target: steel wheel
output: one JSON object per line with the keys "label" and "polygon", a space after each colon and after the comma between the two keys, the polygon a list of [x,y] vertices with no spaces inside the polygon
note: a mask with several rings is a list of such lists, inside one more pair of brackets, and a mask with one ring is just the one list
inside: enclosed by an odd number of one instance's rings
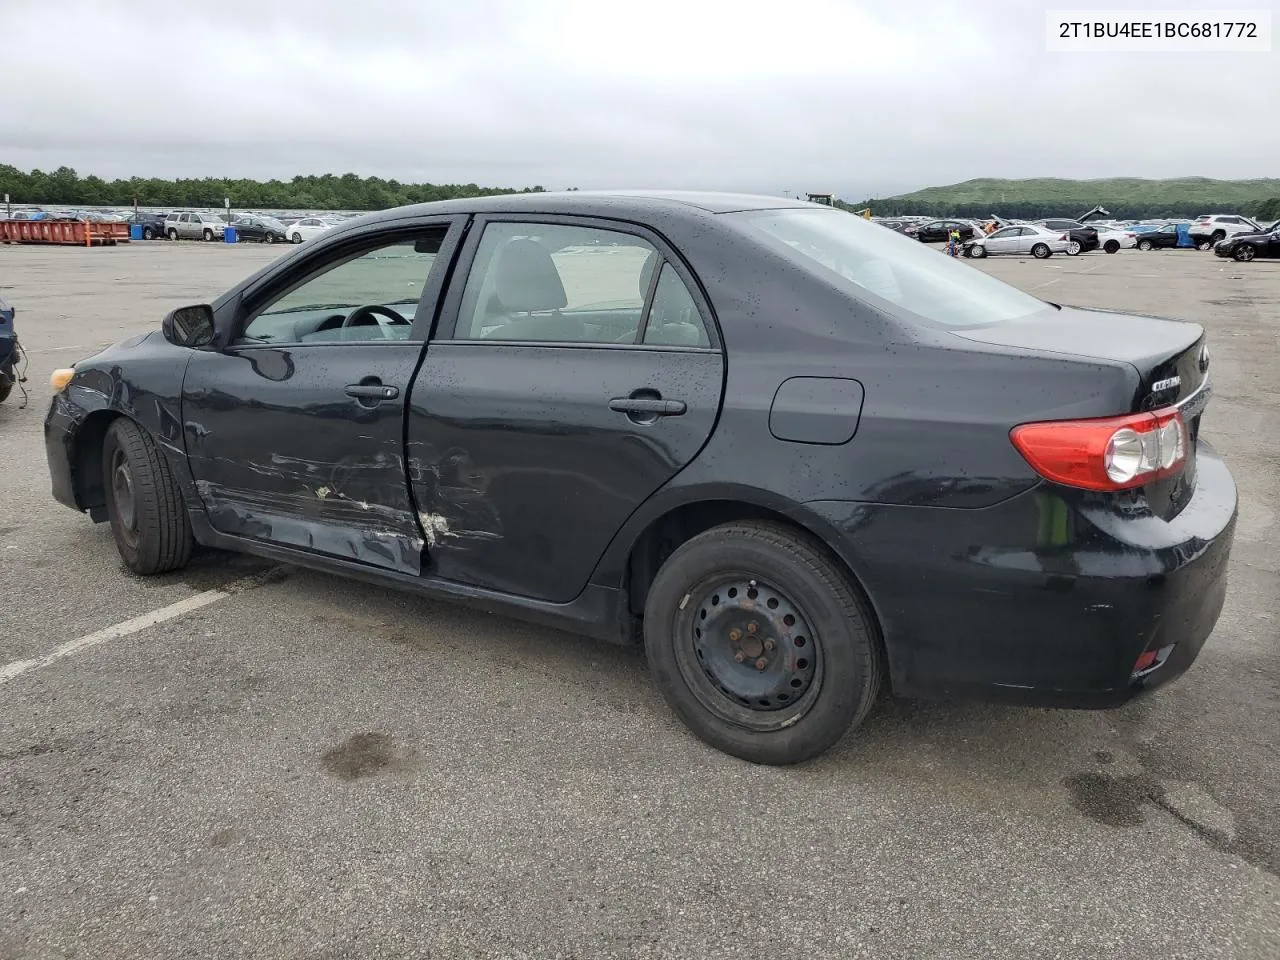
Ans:
{"label": "steel wheel", "polygon": [[777,588],[745,575],[708,584],[695,593],[691,603],[697,611],[689,636],[677,638],[677,659],[682,675],[700,702],[718,717],[746,729],[763,732],[785,728],[806,714],[820,692],[822,676],[822,646],[810,623],[798,606]]}

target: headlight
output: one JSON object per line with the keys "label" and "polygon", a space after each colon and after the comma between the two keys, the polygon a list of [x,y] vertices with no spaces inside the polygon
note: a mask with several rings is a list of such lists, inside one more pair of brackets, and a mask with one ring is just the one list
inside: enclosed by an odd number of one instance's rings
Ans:
{"label": "headlight", "polygon": [[54,393],[59,393],[63,391],[71,381],[75,374],[74,368],[61,368],[54,371],[50,377],[50,386]]}

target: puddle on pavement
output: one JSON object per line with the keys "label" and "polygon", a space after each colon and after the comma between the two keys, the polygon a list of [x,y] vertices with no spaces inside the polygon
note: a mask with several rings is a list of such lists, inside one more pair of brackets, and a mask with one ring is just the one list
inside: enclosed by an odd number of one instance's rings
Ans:
{"label": "puddle on pavement", "polygon": [[324,753],[321,758],[321,765],[326,772],[341,780],[352,781],[382,773],[402,769],[407,766],[406,757],[394,747],[391,737],[385,733],[367,732],[355,734]]}

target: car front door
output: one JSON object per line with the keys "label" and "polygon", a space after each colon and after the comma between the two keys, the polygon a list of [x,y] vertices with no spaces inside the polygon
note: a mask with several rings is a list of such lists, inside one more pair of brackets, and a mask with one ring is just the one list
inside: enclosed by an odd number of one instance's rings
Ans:
{"label": "car front door", "polygon": [[411,574],[420,573],[424,536],[409,493],[404,456],[404,417],[409,391],[430,328],[443,278],[466,219],[454,217],[414,221],[395,228],[369,228],[327,244],[264,278],[219,308],[219,327],[234,331],[225,349],[194,353],[183,383],[183,415],[187,453],[200,496],[213,526],[222,533],[306,550]]}
{"label": "car front door", "polygon": [[581,218],[538,218],[538,222],[496,216],[479,219],[471,229],[439,321],[440,333],[430,344],[414,385],[407,434],[410,478],[431,549],[432,573],[444,579],[549,601],[568,602],[581,592],[611,539],[635,509],[695,457],[711,433],[719,408],[725,363],[711,315],[692,274],[666,243],[643,227]]}
{"label": "car front door", "polygon": [[986,237],[985,246],[989,255],[1017,253],[1020,227],[1006,227],[995,231]]}

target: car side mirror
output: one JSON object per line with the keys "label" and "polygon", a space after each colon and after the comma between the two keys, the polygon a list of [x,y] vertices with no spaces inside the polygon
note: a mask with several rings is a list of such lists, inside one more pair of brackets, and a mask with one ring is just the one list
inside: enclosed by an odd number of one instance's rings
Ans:
{"label": "car side mirror", "polygon": [[177,308],[166,315],[162,322],[162,332],[167,341],[178,346],[193,348],[207,347],[213,341],[215,332],[213,308],[205,304]]}

